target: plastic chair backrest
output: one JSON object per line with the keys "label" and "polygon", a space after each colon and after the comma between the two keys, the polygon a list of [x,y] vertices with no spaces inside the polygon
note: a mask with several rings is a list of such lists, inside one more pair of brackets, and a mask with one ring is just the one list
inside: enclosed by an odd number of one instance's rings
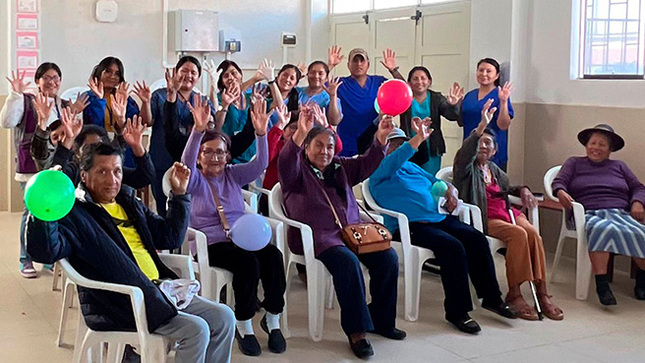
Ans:
{"label": "plastic chair backrest", "polygon": [[553,181],[562,167],[561,165],[558,165],[551,168],[545,173],[544,180],[544,189],[546,194],[550,199],[554,201],[558,201],[557,196],[556,198],[553,194],[552,185]]}
{"label": "plastic chair backrest", "polygon": [[452,183],[453,177],[453,166],[449,166],[442,168],[436,173],[435,177],[446,182]]}

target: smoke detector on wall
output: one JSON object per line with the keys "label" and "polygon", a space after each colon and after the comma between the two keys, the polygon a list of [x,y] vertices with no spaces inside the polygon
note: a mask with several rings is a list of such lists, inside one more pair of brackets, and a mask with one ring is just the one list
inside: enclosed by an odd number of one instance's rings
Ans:
{"label": "smoke detector on wall", "polygon": [[96,17],[97,21],[102,22],[114,22],[117,20],[118,12],[118,3],[114,0],[98,0],[96,3]]}

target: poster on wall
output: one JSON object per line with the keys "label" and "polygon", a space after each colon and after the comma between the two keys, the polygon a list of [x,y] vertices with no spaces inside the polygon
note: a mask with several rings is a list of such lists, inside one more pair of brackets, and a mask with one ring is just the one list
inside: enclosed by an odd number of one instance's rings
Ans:
{"label": "poster on wall", "polygon": [[17,0],[17,12],[22,13],[37,13],[38,11],[38,0]]}
{"label": "poster on wall", "polygon": [[37,14],[17,14],[17,20],[16,24],[17,24],[16,30],[38,30],[38,21]]}
{"label": "poster on wall", "polygon": [[16,32],[16,37],[17,41],[16,44],[18,49],[27,49],[38,50],[38,32]]}
{"label": "poster on wall", "polygon": [[19,50],[16,52],[17,58],[17,67],[20,72],[25,71],[35,70],[38,65],[38,51],[29,51]]}

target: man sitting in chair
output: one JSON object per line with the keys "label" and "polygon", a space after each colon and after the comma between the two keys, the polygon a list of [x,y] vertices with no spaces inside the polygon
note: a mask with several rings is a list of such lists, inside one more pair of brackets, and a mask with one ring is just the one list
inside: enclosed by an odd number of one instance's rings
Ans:
{"label": "man sitting in chair", "polygon": [[[396,129],[389,134],[387,155],[370,178],[369,185],[372,196],[381,207],[405,214],[409,221],[411,244],[432,250],[441,269],[441,277],[445,295],[445,318],[463,332],[475,334],[481,330],[477,322],[467,313],[473,309],[468,282],[469,273],[478,296],[483,299],[482,307],[507,318],[515,318],[514,314],[502,299],[489,246],[485,235],[451,215],[447,216],[439,213],[437,204],[430,192],[437,179],[417,165],[409,161],[421,143],[430,136],[432,129],[428,129],[428,124],[417,117],[411,121],[415,135],[409,142],[403,130]],[[451,184],[445,195],[446,201],[445,208],[452,212],[458,204],[455,188]],[[386,227],[393,232],[399,229],[396,220],[389,216],[385,216]]]}
{"label": "man sitting in chair", "polygon": [[[93,280],[139,287],[143,293],[149,332],[169,337],[178,343],[175,362],[229,362],[234,334],[235,320],[232,310],[224,305],[217,304],[197,296],[182,311],[178,311],[153,282],[158,279],[178,279],[177,275],[162,263],[155,250],[180,248],[188,225],[190,200],[186,192],[190,172],[183,164],[175,163],[170,178],[172,193],[166,218],[154,214],[136,197],[133,189],[122,184],[122,151],[104,142],[85,146],[80,153],[81,182],[76,191],[76,202],[70,213],[59,221],[45,222],[30,215],[27,232],[28,252],[37,261],[50,264],[65,257],[82,276]],[[79,298],[85,322],[90,329],[98,331],[135,331],[136,327],[129,297],[118,293],[79,288]]]}

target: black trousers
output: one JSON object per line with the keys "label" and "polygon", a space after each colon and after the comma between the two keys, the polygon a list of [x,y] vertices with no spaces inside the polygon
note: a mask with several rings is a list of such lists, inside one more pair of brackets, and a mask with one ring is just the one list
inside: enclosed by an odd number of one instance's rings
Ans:
{"label": "black trousers", "polygon": [[444,307],[446,319],[451,320],[459,319],[465,314],[473,309],[470,293],[468,277],[470,276],[478,296],[491,303],[501,303],[501,293],[496,276],[494,264],[486,236],[471,226],[463,223],[456,216],[448,216],[442,222],[432,223],[410,222],[411,241],[413,245],[429,249],[433,251],[441,271],[440,273],[445,295]]}
{"label": "black trousers", "polygon": [[280,314],[284,307],[284,296],[286,285],[283,256],[276,246],[270,244],[258,251],[247,251],[238,247],[231,242],[222,242],[209,245],[208,249],[210,265],[228,270],[233,273],[233,288],[235,299],[235,315],[237,320],[250,320],[256,313],[258,283],[261,279],[264,292],[264,301],[261,303],[265,310],[273,314]]}

